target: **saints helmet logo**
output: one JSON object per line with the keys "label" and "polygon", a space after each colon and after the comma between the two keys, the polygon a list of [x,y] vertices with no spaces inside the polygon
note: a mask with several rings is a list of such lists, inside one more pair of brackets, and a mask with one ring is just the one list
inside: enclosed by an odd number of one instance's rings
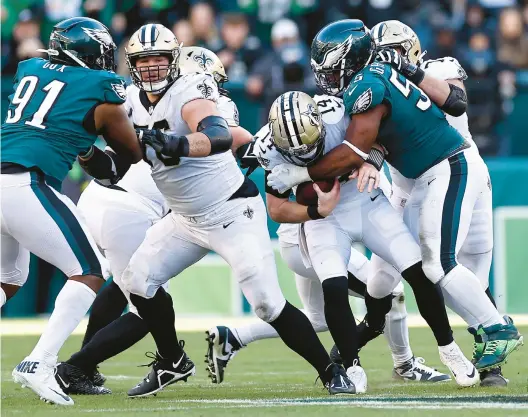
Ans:
{"label": "saints helmet logo", "polygon": [[83,31],[91,38],[101,44],[107,47],[114,45],[114,43],[111,36],[106,30],[102,29],[95,29],[82,27]]}
{"label": "saints helmet logo", "polygon": [[341,60],[347,55],[351,48],[353,40],[353,35],[350,35],[348,38],[325,53],[325,56],[320,64],[316,62],[312,58],[311,62],[313,67],[317,69],[324,69],[333,68],[340,64]]}
{"label": "saints helmet logo", "polygon": [[203,54],[203,51],[201,55],[195,55],[193,56],[193,60],[197,62],[201,69],[202,68],[206,72],[213,63],[213,60],[204,53]]}
{"label": "saints helmet logo", "polygon": [[307,109],[306,111],[301,113],[301,115],[304,115],[308,117],[310,122],[313,126],[319,126],[321,119],[321,117],[319,113],[315,107],[310,103],[307,105]]}
{"label": "saints helmet logo", "polygon": [[205,82],[201,84],[199,84],[197,85],[197,89],[201,92],[202,96],[207,99],[208,98],[212,96],[213,92],[213,88],[210,86]]}

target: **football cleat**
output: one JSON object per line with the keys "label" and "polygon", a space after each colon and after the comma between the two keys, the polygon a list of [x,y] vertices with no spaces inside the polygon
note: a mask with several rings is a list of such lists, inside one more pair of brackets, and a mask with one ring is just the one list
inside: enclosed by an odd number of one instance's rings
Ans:
{"label": "football cleat", "polygon": [[208,346],[206,357],[207,368],[206,369],[213,383],[221,384],[224,379],[224,371],[228,363],[235,355],[237,351],[243,347],[232,331],[227,326],[217,326],[207,331],[206,331]]}
{"label": "football cleat", "polygon": [[335,343],[331,349],[329,356],[330,356],[331,361],[337,364],[343,364],[343,361],[338,348],[337,349],[337,344],[336,346]]}
{"label": "football cleat", "polygon": [[330,369],[327,368],[327,372],[331,373],[330,381],[325,384],[325,388],[328,390],[330,395],[347,394],[356,394],[356,389],[354,385],[341,365],[333,364],[329,365]]}
{"label": "football cleat", "polygon": [[[186,382],[189,376],[195,375],[195,365],[184,352],[181,358],[175,362],[170,359],[164,359],[157,353],[147,352],[146,356],[154,360],[145,366],[152,366],[151,370],[145,378],[128,392],[128,397],[141,397],[155,394],[167,386],[180,381]],[[179,341],[183,348],[183,341]]]}
{"label": "football cleat", "polygon": [[20,363],[16,367],[11,374],[15,383],[21,384],[23,388],[28,387],[38,395],[44,401],[60,405],[73,405],[74,403],[72,399],[62,391],[55,378],[55,367],[43,361],[34,359],[27,357]]}
{"label": "football cleat", "polygon": [[107,379],[98,369],[98,366],[94,371],[90,378],[95,386],[103,386]]}
{"label": "football cleat", "polygon": [[111,390],[104,387],[95,385],[88,375],[84,373],[84,371],[73,365],[66,363],[60,363],[57,365],[55,377],[57,382],[63,391],[67,394],[92,395],[98,395],[111,394]]}
{"label": "football cleat", "polygon": [[464,355],[458,345],[454,341],[450,345],[439,347],[439,352],[442,363],[448,367],[455,379],[458,385],[464,387],[468,387],[476,385],[479,381],[479,374],[474,366]]}
{"label": "football cleat", "polygon": [[499,324],[479,329],[477,333],[481,334],[483,342],[485,343],[484,349],[481,356],[475,365],[478,370],[485,370],[493,368],[505,363],[508,356],[515,350],[523,345],[523,337],[518,331],[510,317],[505,316],[506,324]]}
{"label": "football cleat", "polygon": [[502,374],[501,367],[498,367],[487,370],[481,371],[480,376],[481,381],[480,384],[481,387],[506,387],[509,381],[509,380],[505,378]]}
{"label": "football cleat", "polygon": [[482,336],[485,333],[481,327],[477,330],[473,328],[468,328],[469,333],[473,335],[474,338],[472,360],[472,363],[475,364],[479,361],[483,354],[485,348],[485,344]]}
{"label": "football cleat", "polygon": [[407,381],[426,382],[431,383],[447,381],[451,380],[451,377],[447,374],[440,373],[436,369],[426,366],[423,358],[419,357],[413,358],[401,365],[393,369],[393,378]]}
{"label": "football cleat", "polygon": [[349,367],[346,371],[346,373],[352,383],[355,387],[356,394],[366,393],[367,389],[367,376],[365,372],[362,367],[358,364],[358,360],[354,360],[353,366]]}

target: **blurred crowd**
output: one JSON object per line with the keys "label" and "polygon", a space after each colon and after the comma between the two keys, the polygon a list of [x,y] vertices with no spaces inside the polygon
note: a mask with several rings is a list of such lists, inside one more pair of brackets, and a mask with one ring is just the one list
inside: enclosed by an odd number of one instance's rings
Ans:
{"label": "blurred crowd", "polygon": [[118,72],[128,75],[124,59],[124,46],[129,36],[140,26],[148,22],[159,22],[172,29],[180,41],[187,45],[203,46],[216,52],[225,65],[231,84],[244,89],[248,98],[263,103],[263,117],[272,100],[284,91],[298,89],[311,93],[316,89],[310,69],[309,49],[311,40],[320,28],[329,22],[344,18],[360,18],[370,27],[382,20],[399,19],[411,26],[418,34],[427,59],[455,56],[464,67],[469,77],[466,83],[470,104],[468,112],[471,130],[483,154],[492,155],[500,152],[501,142],[493,128],[511,109],[512,99],[519,90],[528,87],[528,0],[208,0],[4,0],[1,11],[2,27],[2,74],[15,74],[18,60],[40,55],[35,50],[44,46],[54,24],[69,17],[83,15],[98,19],[109,27],[119,48],[120,60]]}

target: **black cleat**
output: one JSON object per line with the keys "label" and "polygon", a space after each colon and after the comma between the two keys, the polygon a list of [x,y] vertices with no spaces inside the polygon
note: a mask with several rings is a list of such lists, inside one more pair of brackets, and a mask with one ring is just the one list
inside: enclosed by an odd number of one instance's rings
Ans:
{"label": "black cleat", "polygon": [[339,351],[336,345],[334,344],[331,350],[329,355],[332,362],[341,365],[343,364],[343,361]]}
{"label": "black cleat", "polygon": [[63,391],[67,394],[92,395],[100,395],[111,394],[111,390],[104,387],[95,385],[89,376],[85,374],[83,370],[73,365],[66,363],[59,363],[56,368],[55,379]]}
{"label": "black cleat", "polygon": [[485,387],[506,387],[509,381],[509,380],[505,378],[502,374],[501,367],[497,367],[488,370],[480,371],[480,386]]}
{"label": "black cleat", "polygon": [[176,362],[170,359],[164,359],[157,353],[147,352],[146,356],[155,360],[144,366],[153,366],[148,375],[138,384],[127,392],[129,397],[141,397],[155,394],[160,391],[165,387],[180,381],[187,381],[188,377],[195,375],[195,365],[184,352],[183,356]]}
{"label": "black cleat", "polygon": [[342,366],[335,364],[330,365],[332,368],[329,370],[332,374],[331,380],[324,385],[328,390],[330,395],[345,394],[356,394],[356,389],[354,385],[349,378],[346,373]]}
{"label": "black cleat", "polygon": [[91,377],[91,379],[94,385],[99,386],[103,386],[107,379],[101,372],[99,372],[98,368],[96,368],[93,373]]}

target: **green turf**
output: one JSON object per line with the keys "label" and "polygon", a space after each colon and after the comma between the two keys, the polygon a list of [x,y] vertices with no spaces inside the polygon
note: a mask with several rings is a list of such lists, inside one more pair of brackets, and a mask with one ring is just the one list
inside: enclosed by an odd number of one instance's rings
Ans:
{"label": "green turf", "polygon": [[[260,341],[241,351],[227,368],[226,381],[220,385],[212,385],[206,376],[204,360],[206,344],[202,333],[180,334],[186,341],[186,350],[197,365],[197,375],[188,382],[174,385],[154,397],[138,399],[128,399],[125,392],[137,383],[148,370],[136,366],[148,362],[142,353],[152,349],[153,343],[149,337],[128,351],[102,365],[101,371],[109,377],[106,386],[113,390],[113,395],[94,397],[74,396],[75,407],[63,407],[44,404],[32,392],[13,383],[10,375],[13,368],[34,347],[37,337],[2,337],[2,416],[67,417],[102,415],[117,417],[185,415],[190,417],[205,416],[322,416],[324,412],[336,416],[454,416],[491,416],[495,417],[528,415],[528,370],[527,351],[522,349],[514,353],[503,371],[510,380],[508,389],[473,388],[460,390],[453,381],[439,385],[405,383],[391,379],[392,360],[385,340],[382,336],[365,348],[361,355],[363,366],[367,372],[369,384],[368,395],[348,397],[329,397],[315,381],[315,372],[278,340]],[[410,329],[411,341],[415,355],[426,357],[427,363],[443,370],[431,332],[427,329]],[[463,329],[456,329],[456,338],[468,356],[471,351],[471,338]],[[81,337],[72,337],[61,352],[63,360],[81,344]],[[323,338],[326,346],[330,347],[330,337],[324,333]],[[519,329],[526,334],[528,328]],[[513,405],[497,404],[508,402]]]}

